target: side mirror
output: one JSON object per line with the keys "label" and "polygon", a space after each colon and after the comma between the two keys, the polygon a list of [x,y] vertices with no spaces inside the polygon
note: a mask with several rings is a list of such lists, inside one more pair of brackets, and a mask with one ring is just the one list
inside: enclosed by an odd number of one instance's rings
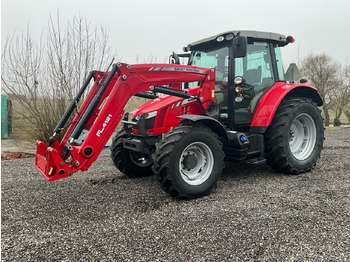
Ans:
{"label": "side mirror", "polygon": [[173,52],[171,56],[170,54],[169,61],[170,59],[169,63],[172,64],[180,64],[180,60],[178,55],[174,52]]}
{"label": "side mirror", "polygon": [[242,36],[238,36],[233,39],[233,58],[236,58],[245,57],[247,52],[247,38]]}

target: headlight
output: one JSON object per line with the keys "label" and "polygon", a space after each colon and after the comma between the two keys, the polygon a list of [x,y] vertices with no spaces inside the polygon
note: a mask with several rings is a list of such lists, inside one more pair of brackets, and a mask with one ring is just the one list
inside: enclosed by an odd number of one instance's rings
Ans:
{"label": "headlight", "polygon": [[224,36],[218,36],[220,37],[217,37],[216,41],[217,39],[217,42],[221,42],[225,39]]}
{"label": "headlight", "polygon": [[[144,112],[145,118],[145,129],[152,129],[154,126],[155,119],[158,112],[156,111],[151,111],[153,112],[145,113]],[[137,121],[139,121],[141,117],[144,114],[140,114],[138,115],[137,115],[133,118]],[[137,127],[136,129],[138,129]]]}
{"label": "headlight", "polygon": [[243,83],[243,78],[244,77],[238,76],[234,78],[234,81],[235,85],[239,85]]}
{"label": "headlight", "polygon": [[232,34],[227,34],[225,38],[227,40],[232,40],[234,37],[234,35]]}
{"label": "headlight", "polygon": [[152,111],[154,112],[146,113],[146,117],[144,118],[148,119],[156,116],[157,115],[157,111]]}

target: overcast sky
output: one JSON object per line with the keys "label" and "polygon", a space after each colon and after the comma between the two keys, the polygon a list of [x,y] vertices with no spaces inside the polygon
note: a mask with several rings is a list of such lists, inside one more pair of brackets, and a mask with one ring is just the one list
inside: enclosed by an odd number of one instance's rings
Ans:
{"label": "overcast sky", "polygon": [[7,34],[15,31],[21,33],[28,25],[33,36],[38,36],[46,28],[49,15],[56,15],[59,10],[62,27],[68,20],[72,20],[73,16],[88,18],[93,24],[100,25],[109,30],[109,38],[111,47],[117,51],[119,60],[129,63],[135,63],[137,54],[143,63],[143,58],[152,55],[156,56],[158,62],[164,62],[171,51],[182,52],[182,47],[197,40],[230,30],[254,30],[274,32],[292,36],[296,39],[295,43],[287,46],[283,49],[284,64],[297,61],[311,52],[315,54],[324,53],[328,54],[343,64],[350,64],[350,0],[344,0],[216,0],[117,0],[1,0],[1,30],[2,46]]}

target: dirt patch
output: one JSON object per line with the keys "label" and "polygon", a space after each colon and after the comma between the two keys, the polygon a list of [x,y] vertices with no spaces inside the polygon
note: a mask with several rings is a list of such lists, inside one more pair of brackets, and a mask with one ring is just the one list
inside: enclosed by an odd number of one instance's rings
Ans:
{"label": "dirt patch", "polygon": [[3,152],[5,153],[1,153],[1,159],[4,160],[9,160],[21,158],[28,158],[35,157],[35,154],[30,153],[18,152]]}

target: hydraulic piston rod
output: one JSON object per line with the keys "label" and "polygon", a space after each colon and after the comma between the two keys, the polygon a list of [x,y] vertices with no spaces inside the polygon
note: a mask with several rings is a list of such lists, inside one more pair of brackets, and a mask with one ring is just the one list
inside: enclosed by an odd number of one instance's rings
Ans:
{"label": "hydraulic piston rod", "polygon": [[88,76],[86,80],[81,88],[78,92],[77,94],[71,102],[67,109],[59,121],[57,125],[54,130],[54,135],[60,133],[73,111],[74,109],[77,105],[82,95],[86,89],[94,75],[94,71],[91,71]]}
{"label": "hydraulic piston rod", "polygon": [[107,88],[113,77],[117,71],[117,67],[118,68],[116,64],[114,64],[111,70],[106,79],[102,84],[100,89],[97,94],[93,99],[91,103],[87,109],[85,114],[82,117],[78,124],[77,124],[72,132],[69,140],[71,141],[77,139],[85,127],[91,116],[95,110],[100,101],[103,94]]}

